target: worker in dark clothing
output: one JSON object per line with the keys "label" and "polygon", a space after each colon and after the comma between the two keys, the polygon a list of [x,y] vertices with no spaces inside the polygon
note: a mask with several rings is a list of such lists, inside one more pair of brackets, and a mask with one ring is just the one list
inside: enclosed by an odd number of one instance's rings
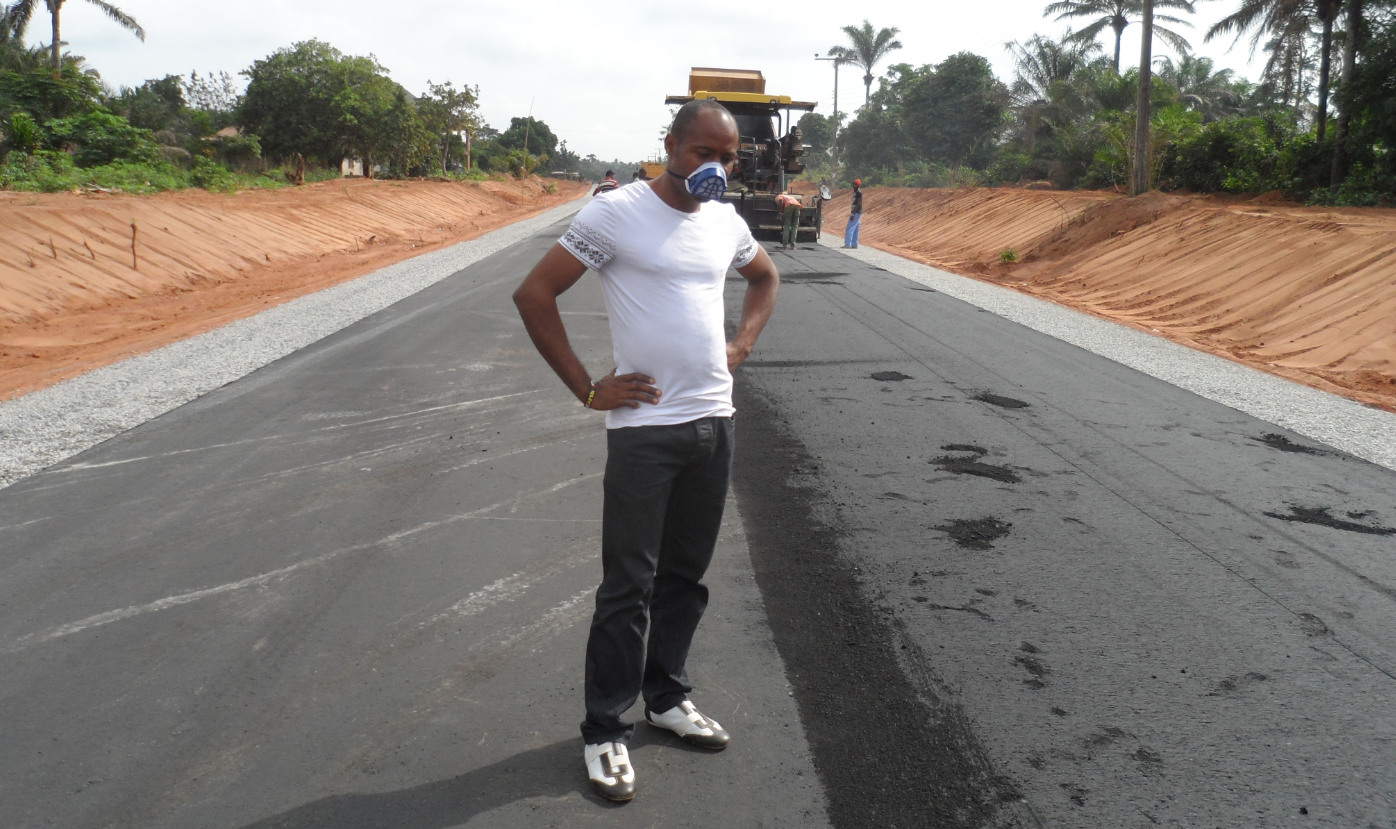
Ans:
{"label": "worker in dark clothing", "polygon": [[861,179],[855,179],[853,183],[854,190],[851,202],[850,213],[845,232],[844,248],[857,248],[863,206],[862,202],[863,196],[861,189]]}

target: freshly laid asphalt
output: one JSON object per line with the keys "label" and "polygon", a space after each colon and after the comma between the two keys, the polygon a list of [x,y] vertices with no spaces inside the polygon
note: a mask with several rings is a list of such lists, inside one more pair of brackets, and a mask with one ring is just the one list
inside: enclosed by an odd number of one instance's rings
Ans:
{"label": "freshly laid asphalt", "polygon": [[[823,247],[772,252],[784,277],[776,315],[738,380],[738,465],[706,616],[690,660],[696,702],[735,734],[731,749],[710,755],[641,726],[632,745],[641,793],[621,807],[591,795],[580,760],[580,680],[590,598],[597,582],[603,423],[570,398],[531,348],[508,295],[564,228],[561,224],[232,384],[0,492],[0,825],[22,827],[866,826],[871,827],[1396,826],[1396,475]],[[564,315],[583,360],[598,373],[610,367],[606,318],[594,276],[563,297]],[[729,320],[739,312],[742,280],[731,276]]]}

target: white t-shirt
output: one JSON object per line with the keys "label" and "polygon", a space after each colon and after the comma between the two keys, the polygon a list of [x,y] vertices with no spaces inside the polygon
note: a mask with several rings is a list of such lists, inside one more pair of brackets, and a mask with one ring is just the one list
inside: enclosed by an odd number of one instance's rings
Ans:
{"label": "white t-shirt", "polygon": [[590,268],[599,272],[610,322],[617,374],[640,372],[654,378],[662,393],[659,404],[642,403],[638,409],[624,407],[607,412],[607,428],[685,423],[703,417],[733,415],[731,376],[726,361],[724,288],[727,269],[747,266],[760,249],[731,204],[706,202],[692,215],[669,207],[645,182],[598,196],[581,210],[559,243]]}

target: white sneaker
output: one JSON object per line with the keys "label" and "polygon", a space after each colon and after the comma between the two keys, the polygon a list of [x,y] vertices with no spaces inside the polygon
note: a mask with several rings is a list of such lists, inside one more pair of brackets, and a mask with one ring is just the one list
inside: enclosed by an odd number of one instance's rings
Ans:
{"label": "white sneaker", "polygon": [[622,802],[631,800],[635,794],[635,775],[633,767],[630,762],[625,744],[617,742],[586,745],[584,753],[589,778],[598,793],[609,800]]}
{"label": "white sneaker", "polygon": [[690,701],[684,700],[681,704],[660,714],[655,714],[646,707],[646,719],[651,725],[671,731],[689,743],[705,748],[716,750],[724,749],[731,741],[730,735],[716,721],[702,715]]}

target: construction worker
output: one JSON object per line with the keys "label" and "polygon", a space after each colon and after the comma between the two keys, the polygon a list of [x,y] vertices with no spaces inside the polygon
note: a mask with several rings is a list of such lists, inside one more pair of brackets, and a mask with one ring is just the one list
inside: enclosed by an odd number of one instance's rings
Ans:
{"label": "construction worker", "polygon": [[850,213],[845,232],[844,248],[857,248],[863,207],[863,195],[861,191],[861,179],[855,179],[853,183],[854,190],[851,202]]}
{"label": "construction worker", "polygon": [[791,193],[787,190],[776,197],[776,205],[783,218],[783,230],[782,241],[783,249],[795,249],[801,208],[800,197]]}
{"label": "construction worker", "polygon": [[614,170],[607,170],[603,179],[594,190],[593,196],[613,191],[619,187],[619,183],[614,179]]}

